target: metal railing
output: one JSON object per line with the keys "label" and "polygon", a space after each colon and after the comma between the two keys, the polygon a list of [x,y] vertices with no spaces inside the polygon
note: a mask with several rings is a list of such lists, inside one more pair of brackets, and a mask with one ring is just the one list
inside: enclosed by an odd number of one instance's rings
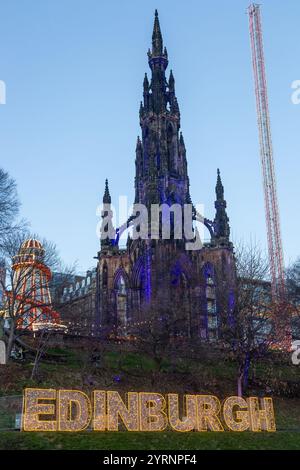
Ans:
{"label": "metal railing", "polygon": [[15,395],[13,396],[6,396],[0,397],[0,431],[15,430],[20,430],[21,426],[21,422],[22,408],[23,399],[22,395]]}

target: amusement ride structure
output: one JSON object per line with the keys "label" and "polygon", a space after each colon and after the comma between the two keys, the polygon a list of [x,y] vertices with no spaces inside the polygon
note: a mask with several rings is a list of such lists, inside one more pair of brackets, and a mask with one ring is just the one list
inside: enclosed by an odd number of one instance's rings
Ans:
{"label": "amusement ride structure", "polygon": [[51,296],[49,286],[49,282],[51,278],[51,271],[46,265],[44,261],[45,250],[40,242],[34,239],[29,239],[22,244],[19,252],[14,258],[14,262],[12,268],[14,272],[13,279],[13,289],[16,305],[17,327],[21,329],[27,329],[33,331],[39,330],[45,328],[59,328],[60,322],[60,318],[59,313],[54,310],[52,306]]}
{"label": "amusement ride structure", "polygon": [[260,153],[262,170],[265,205],[265,212],[267,231],[269,261],[271,276],[271,284],[276,330],[278,334],[278,343],[285,349],[289,349],[291,344],[291,330],[290,319],[292,312],[291,307],[287,302],[285,285],[284,262],[279,213],[275,171],[268,99],[262,28],[260,6],[253,3],[248,6],[249,25],[255,88],[258,127],[259,131]]}
{"label": "amusement ride structure", "polygon": [[271,273],[272,297],[275,299],[283,299],[285,290],[284,285],[284,265],[279,213],[277,197],[276,180],[274,163],[268,100],[263,41],[260,6],[252,3],[248,8],[253,70],[254,74],[257,112],[260,144],[260,150],[263,178],[267,232],[269,258]]}

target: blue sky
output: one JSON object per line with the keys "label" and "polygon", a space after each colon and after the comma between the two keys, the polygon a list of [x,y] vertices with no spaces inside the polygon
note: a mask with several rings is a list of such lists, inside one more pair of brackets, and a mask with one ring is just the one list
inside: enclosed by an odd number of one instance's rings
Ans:
{"label": "blue sky", "polygon": [[[133,198],[135,145],[140,130],[138,115],[144,72],[149,72],[146,53],[151,43],[154,9],[158,8],[164,41],[169,53],[169,68],[173,69],[181,115],[181,123],[186,145],[193,202],[205,204],[205,216],[214,217],[214,190],[217,166],[221,170],[234,242],[254,239],[266,248],[264,209],[247,16],[245,12],[249,2],[242,0],[216,0],[212,2],[196,0],[112,0],[108,2],[100,0],[0,0],[0,79],[5,81],[7,89],[7,105],[0,105],[0,164],[16,179],[22,204],[22,215],[31,221],[32,230],[56,243],[64,260],[68,263],[78,259],[79,270],[84,270],[94,265],[99,244],[96,234],[96,208],[103,195],[104,181],[108,176],[112,196],[115,202],[120,194]],[[300,1],[261,0],[271,117],[285,260],[286,265],[300,254],[298,203],[299,199],[300,141],[299,137],[300,107],[291,103],[291,83],[300,78],[298,45],[299,35]]]}

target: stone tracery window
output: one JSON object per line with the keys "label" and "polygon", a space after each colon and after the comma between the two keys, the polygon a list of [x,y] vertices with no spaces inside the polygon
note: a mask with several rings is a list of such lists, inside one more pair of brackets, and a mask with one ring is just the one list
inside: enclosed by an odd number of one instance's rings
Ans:
{"label": "stone tracery window", "polygon": [[117,314],[117,318],[119,326],[124,327],[126,327],[128,318],[127,317],[127,289],[126,285],[125,280],[122,274],[118,277],[116,284],[116,300]]}
{"label": "stone tracery window", "polygon": [[[108,277],[108,268],[106,262],[105,262],[103,266],[102,273],[102,285],[103,287],[107,287]],[[87,279],[89,279],[89,283],[87,284],[90,284],[90,278]]]}
{"label": "stone tracery window", "polygon": [[212,264],[206,264],[204,268],[205,290],[206,309],[206,313],[207,331],[208,339],[217,339],[218,335],[218,320],[217,316],[216,295],[216,290],[214,270]]}
{"label": "stone tracery window", "polygon": [[173,128],[171,124],[169,124],[167,128],[167,144],[168,160],[168,164],[169,170],[170,172],[173,168],[173,134],[174,136]]}

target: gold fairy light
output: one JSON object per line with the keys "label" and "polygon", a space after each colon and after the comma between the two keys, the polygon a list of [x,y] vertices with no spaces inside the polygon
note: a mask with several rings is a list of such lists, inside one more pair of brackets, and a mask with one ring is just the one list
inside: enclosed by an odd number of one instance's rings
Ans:
{"label": "gold fairy light", "polygon": [[178,394],[168,394],[168,412],[169,422],[172,429],[179,432],[187,432],[191,431],[195,429],[197,425],[197,404],[195,395],[184,395],[184,408],[186,412],[186,416],[181,419],[179,417],[179,399]]}
{"label": "gold fairy light", "polygon": [[166,407],[166,401],[163,395],[157,393],[141,392],[139,395],[140,417],[140,431],[162,431],[166,429],[168,423],[167,416],[165,411]]}
{"label": "gold fairy light", "polygon": [[212,431],[219,432],[224,431],[224,429],[219,418],[219,415],[221,410],[221,406],[220,402],[218,398],[212,395],[197,395],[197,411],[198,431],[206,431],[209,429]]}
{"label": "gold fairy light", "polygon": [[119,416],[128,431],[139,431],[139,423],[138,408],[139,394],[136,392],[131,392],[127,393],[127,400],[128,406],[126,406],[119,393],[114,391],[108,391],[107,394],[107,429],[110,431],[119,431]]}
{"label": "gold fairy light", "polygon": [[106,429],[107,424],[106,405],[106,391],[98,391],[98,390],[93,392],[92,396],[93,402],[93,429],[96,431],[105,431]]}
{"label": "gold fairy light", "polygon": [[263,398],[259,401],[258,397],[249,397],[248,401],[250,413],[250,420],[251,430],[255,432],[263,431],[274,432],[276,431],[275,417],[272,398],[267,397]]}
{"label": "gold fairy light", "polygon": [[59,390],[58,394],[59,406],[58,423],[58,427],[59,431],[63,431],[76,432],[81,431],[87,428],[90,422],[91,418],[91,406],[90,401],[87,395],[83,392],[75,390]]}
{"label": "gold fairy light", "polygon": [[[25,389],[23,405],[23,431],[56,431],[56,409],[55,405],[56,395],[56,390],[50,389],[36,389],[29,388]],[[45,403],[50,401],[53,403]]]}
{"label": "gold fairy light", "polygon": [[227,428],[235,432],[241,432],[249,429],[256,432],[263,431],[272,432],[276,431],[273,403],[271,398],[264,398],[260,400],[256,397],[251,397],[246,400],[241,397],[232,396],[226,399],[222,407],[218,398],[211,395],[184,395],[181,408],[178,394],[173,393],[167,394],[168,404],[166,408],[166,398],[159,393],[147,392],[129,392],[124,402],[118,392],[98,390],[93,392],[90,399],[85,393],[78,390],[60,390],[27,388],[24,393],[23,407],[22,430],[27,431],[50,431],[76,432],[85,430],[92,421],[92,429],[96,431],[118,431],[122,422],[127,431],[164,431],[169,424],[170,429],[178,432],[203,431],[212,431],[219,432],[224,430],[221,420],[221,416]]}
{"label": "gold fairy light", "polygon": [[[236,432],[240,432],[248,430],[250,426],[250,418],[248,408],[248,404],[246,400],[241,397],[234,396],[226,399],[223,406],[223,415],[225,423],[229,429]],[[238,410],[234,410],[234,408],[241,408]]]}

